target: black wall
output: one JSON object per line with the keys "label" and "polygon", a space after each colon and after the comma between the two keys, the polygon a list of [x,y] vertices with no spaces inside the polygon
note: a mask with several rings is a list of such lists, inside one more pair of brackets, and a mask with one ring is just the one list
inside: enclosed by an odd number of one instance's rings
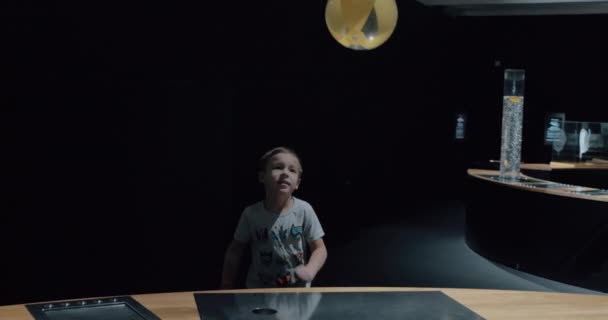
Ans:
{"label": "black wall", "polygon": [[[416,213],[415,207],[437,199],[458,198],[464,170],[471,161],[496,158],[499,152],[503,68],[524,67],[527,71],[524,160],[543,158],[542,147],[542,123],[546,111],[564,111],[570,120],[606,120],[606,111],[598,110],[607,67],[600,39],[607,21],[605,17],[451,18],[411,1],[399,1],[399,23],[390,40],[374,51],[358,52],[341,47],[328,33],[324,20],[324,2],[297,3],[274,1],[262,3],[215,4],[187,2],[95,5],[78,2],[20,3],[6,11],[2,24],[8,54],[2,59],[2,115],[0,119],[3,149],[1,246],[3,254],[1,304],[90,296],[217,288],[223,254],[242,208],[263,196],[256,178],[256,162],[261,153],[275,145],[289,145],[301,154],[305,171],[299,196],[313,203],[326,229],[328,244],[345,241],[365,225]],[[466,110],[470,120],[466,143],[453,142],[455,112]],[[520,43],[520,50],[505,43]]]}
{"label": "black wall", "polygon": [[477,95],[471,109],[469,156],[474,160],[496,159],[500,158],[500,136],[502,105],[502,76],[505,68],[524,68],[526,72],[522,162],[550,162],[551,148],[543,145],[543,124],[548,112],[565,112],[567,121],[588,121],[605,122],[608,118],[608,110],[602,107],[602,97],[608,74],[608,63],[605,58],[608,50],[601,39],[603,31],[608,25],[608,17],[604,15],[573,15],[565,16],[482,17],[461,19],[468,26],[469,30],[476,30],[478,46],[474,46],[470,54],[478,55],[472,68],[480,71],[472,81],[482,81],[476,86],[472,86],[471,91]]}

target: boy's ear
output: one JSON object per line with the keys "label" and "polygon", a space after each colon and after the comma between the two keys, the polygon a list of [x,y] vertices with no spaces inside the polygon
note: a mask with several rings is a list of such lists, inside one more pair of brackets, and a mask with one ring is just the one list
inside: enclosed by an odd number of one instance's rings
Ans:
{"label": "boy's ear", "polygon": [[301,178],[298,178],[296,185],[294,189],[294,190],[298,190],[299,186],[301,182]]}

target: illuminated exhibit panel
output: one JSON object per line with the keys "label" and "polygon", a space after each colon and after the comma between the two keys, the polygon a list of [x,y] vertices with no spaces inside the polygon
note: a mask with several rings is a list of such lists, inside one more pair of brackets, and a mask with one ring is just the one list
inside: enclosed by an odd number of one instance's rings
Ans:
{"label": "illuminated exhibit panel", "polygon": [[[545,128],[544,141],[545,145],[552,145],[559,142],[563,140],[562,135],[565,133],[564,128],[565,117],[565,113],[551,113],[547,115],[545,122]],[[556,151],[561,151],[558,143],[556,146]]]}
{"label": "illuminated exhibit panel", "polygon": [[455,124],[455,140],[457,141],[461,141],[465,140],[466,135],[466,121],[467,117],[465,113],[459,113],[456,115]]}
{"label": "illuminated exhibit panel", "polygon": [[563,131],[557,140],[552,142],[553,146],[552,161],[559,162],[575,162],[600,161],[605,161],[608,165],[608,123],[596,122],[564,121]]}

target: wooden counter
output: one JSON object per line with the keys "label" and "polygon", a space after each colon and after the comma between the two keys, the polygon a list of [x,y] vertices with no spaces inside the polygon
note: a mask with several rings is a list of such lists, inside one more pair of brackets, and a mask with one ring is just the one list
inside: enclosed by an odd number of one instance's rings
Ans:
{"label": "wooden counter", "polygon": [[558,162],[552,161],[548,164],[544,163],[521,163],[520,168],[523,169],[527,169],[547,171],[556,170],[570,170],[574,169],[579,170],[608,170],[608,163],[604,162]]}
{"label": "wooden counter", "polygon": [[[608,295],[593,295],[501,290],[421,288],[299,288],[297,289],[236,290],[228,291],[207,291],[207,293],[281,292],[358,292],[439,290],[488,320],[511,320],[532,319],[539,320],[592,319],[603,320],[608,319]],[[162,319],[173,320],[200,320],[192,292],[135,295],[132,297]],[[7,320],[28,320],[33,319],[24,305],[0,306],[0,319]]]}
{"label": "wooden counter", "polygon": [[501,179],[497,170],[468,169],[466,200],[466,243],[477,253],[491,260],[523,271],[554,280],[601,291],[608,287],[608,283],[598,283],[597,279],[601,279],[608,262],[608,253],[605,249],[608,244],[608,195],[605,190],[550,181],[522,175],[516,180]]}
{"label": "wooden counter", "polygon": [[[558,196],[576,198],[597,201],[608,202],[608,195],[590,195],[574,193],[578,191],[585,191],[600,190],[598,189],[589,187],[563,184],[558,188],[547,189],[535,187],[535,184],[517,181],[501,180],[494,179],[487,177],[490,175],[498,175],[499,171],[494,170],[468,169],[468,175],[480,179],[512,188],[520,189],[528,191],[549,194]],[[521,177],[528,178],[548,183],[558,183],[556,182],[531,177],[521,174]]]}

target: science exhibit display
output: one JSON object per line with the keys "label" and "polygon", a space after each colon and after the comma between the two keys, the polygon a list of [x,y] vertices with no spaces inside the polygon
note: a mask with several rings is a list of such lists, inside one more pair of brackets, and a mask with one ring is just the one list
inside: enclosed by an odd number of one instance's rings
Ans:
{"label": "science exhibit display", "polygon": [[500,168],[500,176],[505,179],[511,179],[519,176],[520,171],[523,117],[524,95],[525,70],[517,69],[505,69],[504,74],[503,101],[502,130],[501,139]]}
{"label": "science exhibit display", "polygon": [[565,113],[557,113],[553,112],[548,114],[546,118],[545,125],[544,145],[552,145],[556,142],[559,142],[562,138],[564,131]]}
{"label": "science exhibit display", "polygon": [[568,121],[564,121],[563,126],[555,140],[552,141],[552,161],[559,162],[587,162],[591,161],[600,162],[608,162],[608,123],[596,122]]}

